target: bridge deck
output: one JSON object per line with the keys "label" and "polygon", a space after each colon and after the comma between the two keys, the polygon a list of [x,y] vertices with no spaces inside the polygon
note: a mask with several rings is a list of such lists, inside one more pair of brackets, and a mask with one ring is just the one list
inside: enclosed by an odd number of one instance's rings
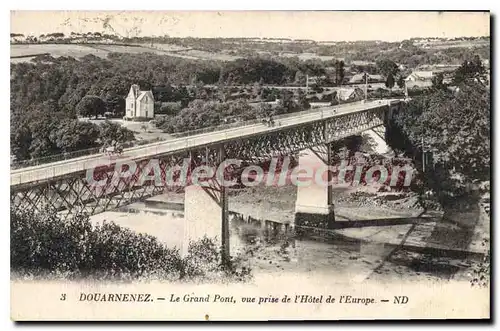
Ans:
{"label": "bridge deck", "polygon": [[[232,140],[264,134],[273,131],[278,131],[303,124],[320,120],[368,110],[388,105],[391,100],[380,100],[363,103],[347,104],[316,109],[294,116],[278,119],[280,126],[269,127],[263,124],[254,124],[217,131],[198,134],[126,149],[122,155],[123,159],[137,160],[137,159],[175,153]],[[87,170],[97,166],[109,164],[111,158],[98,154],[67,160],[19,169],[11,171],[10,185],[14,186],[41,181]],[[337,110],[334,114],[333,109]]]}

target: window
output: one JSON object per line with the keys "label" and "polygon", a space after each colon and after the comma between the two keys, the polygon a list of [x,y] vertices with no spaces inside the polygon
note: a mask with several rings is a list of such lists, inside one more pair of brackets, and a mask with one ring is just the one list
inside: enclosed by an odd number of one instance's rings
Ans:
{"label": "window", "polygon": [[148,116],[148,111],[146,110],[145,115],[146,119]]}

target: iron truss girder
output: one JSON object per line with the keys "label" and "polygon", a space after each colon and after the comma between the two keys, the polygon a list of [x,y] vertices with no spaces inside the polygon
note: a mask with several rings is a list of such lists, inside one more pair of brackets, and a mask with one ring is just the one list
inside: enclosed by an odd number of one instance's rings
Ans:
{"label": "iron truss girder", "polygon": [[[384,124],[387,120],[387,107],[381,107],[360,112],[345,114],[285,128],[278,128],[274,131],[253,137],[235,140],[181,152],[135,161],[136,171],[130,176],[123,178],[115,175],[115,163],[94,170],[94,180],[105,182],[102,186],[94,187],[87,181],[85,173],[75,173],[73,177],[56,178],[45,182],[38,182],[20,187],[11,187],[11,207],[18,210],[45,211],[61,213],[64,218],[70,218],[79,213],[84,212],[91,215],[114,209],[167,191],[182,189],[178,182],[171,185],[167,180],[178,181],[182,173],[182,166],[187,162],[187,179],[195,166],[204,165],[216,168],[225,159],[234,159],[256,164],[278,157],[293,155],[304,149],[313,148],[322,155],[321,146]],[[206,190],[217,202],[221,203],[221,186],[215,181],[211,181]],[[144,175],[154,175],[154,169],[146,170],[152,159],[157,159],[160,171],[159,183],[154,179],[145,179]],[[234,164],[225,169],[226,174],[230,174],[234,168]]]}

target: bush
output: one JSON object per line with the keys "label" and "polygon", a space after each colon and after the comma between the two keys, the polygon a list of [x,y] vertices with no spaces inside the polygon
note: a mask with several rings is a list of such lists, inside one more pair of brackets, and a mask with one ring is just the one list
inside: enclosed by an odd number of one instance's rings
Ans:
{"label": "bush", "polygon": [[190,242],[187,255],[183,262],[184,262],[184,271],[186,276],[193,277],[205,276],[210,272],[222,270],[221,257],[220,251],[214,243],[215,242],[205,237],[197,242]]}
{"label": "bush", "polygon": [[257,115],[257,111],[246,102],[242,100],[234,102],[207,102],[200,100],[194,100],[189,106],[183,109],[175,116],[166,116],[155,121],[157,127],[168,133],[174,133],[187,131],[217,126],[223,123],[232,123],[240,121],[245,121],[255,119]]}
{"label": "bush", "polygon": [[11,269],[16,270],[23,270],[32,274],[65,274],[75,277],[94,275],[103,277],[134,278],[147,275],[174,276],[179,274],[182,264],[179,252],[175,249],[169,249],[162,244],[153,236],[135,233],[130,230],[111,223],[105,222],[99,226],[93,227],[87,215],[80,215],[69,221],[62,221],[55,215],[35,215],[23,212],[17,213],[11,211]]}
{"label": "bush", "polygon": [[404,97],[404,92],[399,90],[390,90],[382,88],[381,88],[376,89],[376,90],[368,92],[368,98],[372,99],[389,98],[393,98]]}
{"label": "bush", "polygon": [[168,248],[151,235],[139,234],[110,222],[104,221],[102,225],[93,226],[86,215],[78,215],[69,221],[64,221],[54,214],[35,215],[27,212],[16,212],[11,209],[11,269],[26,275],[72,278],[95,277],[102,279],[133,279],[149,277],[172,280],[179,279],[201,279],[228,276],[234,280],[246,280],[250,270],[245,268],[237,272],[240,263],[232,263],[231,268],[222,268],[221,255],[213,239],[206,238],[190,243],[187,256],[183,259],[177,249]]}
{"label": "bush", "polygon": [[153,118],[147,117],[135,117],[131,118],[125,117],[123,118],[128,121],[139,122],[148,122],[152,120],[153,120]]}
{"label": "bush", "polygon": [[167,115],[174,116],[178,114],[182,108],[180,102],[161,102],[155,110],[155,115]]}

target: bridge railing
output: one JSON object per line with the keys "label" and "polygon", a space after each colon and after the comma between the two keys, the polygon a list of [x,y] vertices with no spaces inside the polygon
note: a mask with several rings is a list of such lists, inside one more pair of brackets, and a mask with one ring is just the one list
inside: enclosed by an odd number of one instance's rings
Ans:
{"label": "bridge railing", "polygon": [[[42,164],[51,163],[86,156],[92,155],[100,153],[101,147],[95,147],[93,148],[65,153],[43,157],[11,163],[11,169],[18,169],[26,167],[34,166]],[[141,140],[122,143],[123,148],[127,148],[144,145],[165,140],[165,138],[158,137],[153,139],[145,140]]]}
{"label": "bridge railing", "polygon": [[[100,147],[87,149],[73,152],[65,153],[29,160],[11,163],[11,169],[16,169],[61,161],[86,156],[88,156],[100,153]],[[191,136],[234,128],[259,124],[262,124],[262,118],[259,118],[246,121],[230,123],[226,124],[181,132],[171,134],[171,138],[179,138]],[[321,108],[316,108],[303,111],[284,114],[274,116],[275,120],[285,119],[293,117],[300,117],[321,111]],[[158,137],[153,139],[128,142],[121,145],[125,148],[136,147],[156,142],[167,141],[169,138]],[[358,101],[332,106],[328,106],[328,108],[333,108],[363,104],[363,101]]]}
{"label": "bridge railing", "polygon": [[[171,136],[175,138],[179,138],[189,136],[217,131],[225,130],[233,128],[258,124],[262,124],[262,118],[255,119],[244,121],[225,124],[192,130],[175,133],[172,133]],[[310,109],[304,111],[288,113],[274,116],[272,117],[276,120],[284,119],[292,117],[299,117],[311,114],[312,113],[321,111],[321,108],[332,108],[341,107],[346,105],[350,106],[363,103],[363,101],[354,101],[356,102],[345,103],[343,104]]]}

